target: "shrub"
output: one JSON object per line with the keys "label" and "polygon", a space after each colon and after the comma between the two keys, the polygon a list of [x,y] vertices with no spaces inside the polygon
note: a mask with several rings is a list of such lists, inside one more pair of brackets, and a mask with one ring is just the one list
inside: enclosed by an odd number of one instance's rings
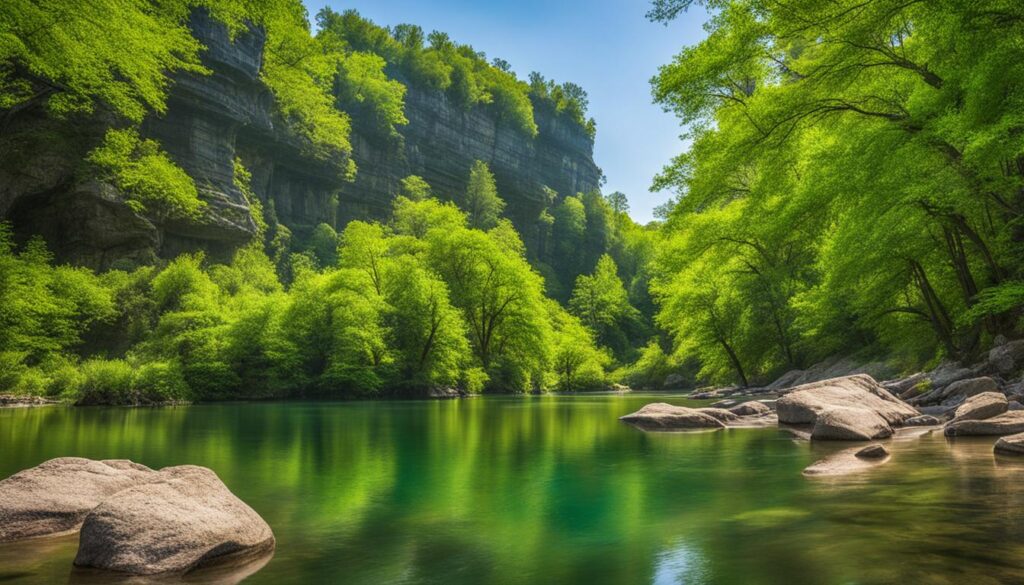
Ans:
{"label": "shrub", "polygon": [[124,360],[89,359],[81,364],[82,380],[78,390],[72,398],[76,405],[100,405],[131,404],[135,403],[132,389],[133,371],[130,365]]}
{"label": "shrub", "polygon": [[191,398],[191,391],[183,375],[180,365],[173,361],[157,361],[144,364],[135,372],[133,387],[136,401],[142,403],[156,403],[172,401],[176,402],[187,401]]}

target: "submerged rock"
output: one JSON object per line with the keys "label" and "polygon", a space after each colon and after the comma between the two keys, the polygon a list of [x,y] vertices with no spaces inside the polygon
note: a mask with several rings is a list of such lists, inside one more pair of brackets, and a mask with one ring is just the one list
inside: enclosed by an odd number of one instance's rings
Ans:
{"label": "submerged rock", "polygon": [[983,420],[964,420],[950,423],[945,427],[944,434],[951,437],[956,436],[977,436],[1010,435],[1024,432],[1024,411],[1011,411]]}
{"label": "submerged rock", "polygon": [[882,438],[892,435],[894,426],[900,425],[906,420],[918,415],[917,410],[895,397],[868,375],[855,375],[805,385],[796,388],[779,399],[776,404],[779,422],[785,424],[814,425],[811,435],[811,439],[866,440]]}
{"label": "submerged rock", "polygon": [[185,572],[215,560],[262,555],[275,547],[275,540],[271,529],[259,515],[229,491],[213,471],[202,467],[186,465],[161,469],[151,481],[124,489],[89,512],[82,526],[79,549],[74,565],[139,574]]}
{"label": "submerged rock", "polygon": [[729,408],[729,411],[739,416],[762,416],[770,414],[774,411],[766,404],[760,401],[748,401]]}
{"label": "submerged rock", "polygon": [[996,392],[985,392],[970,397],[961,405],[956,409],[953,422],[964,420],[984,420],[1003,413],[1008,410],[1008,402],[1006,398],[1003,394]]}
{"label": "submerged rock", "polygon": [[101,461],[72,457],[50,459],[35,467],[20,472],[0,482],[0,542],[58,534],[75,530],[80,526],[88,513],[106,498],[127,488],[152,479],[156,472],[142,465],[124,460],[109,460]]}
{"label": "submerged rock", "polygon": [[670,405],[666,403],[652,403],[645,406],[633,413],[622,416],[620,420],[634,425],[644,430],[676,430],[725,428],[725,423],[699,410],[685,407]]}
{"label": "submerged rock", "polygon": [[[888,453],[881,445],[873,445],[866,448],[853,448],[843,450],[828,456],[816,462],[804,469],[802,473],[806,476],[836,476],[870,469],[883,463],[888,460]],[[862,455],[865,451],[870,455]]]}

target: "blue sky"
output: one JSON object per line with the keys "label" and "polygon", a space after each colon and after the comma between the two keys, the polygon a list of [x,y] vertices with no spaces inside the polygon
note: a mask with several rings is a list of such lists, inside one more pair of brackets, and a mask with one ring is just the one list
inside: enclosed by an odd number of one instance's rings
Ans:
{"label": "blue sky", "polygon": [[510,62],[521,79],[534,69],[552,80],[577,82],[587,90],[590,98],[590,113],[599,124],[594,157],[607,176],[604,192],[623,191],[629,198],[632,216],[642,223],[652,219],[652,209],[669,198],[670,193],[649,193],[652,178],[675,155],[684,150],[678,120],[651,103],[649,79],[685,45],[696,43],[703,37],[704,13],[696,9],[667,26],[647,21],[644,16],[650,4],[645,0],[495,0],[304,0],[312,16],[325,4],[337,11],[353,8],[378,24],[388,26],[406,22],[420,25],[428,32],[435,29],[447,32],[457,42],[469,44],[490,58],[500,57]]}

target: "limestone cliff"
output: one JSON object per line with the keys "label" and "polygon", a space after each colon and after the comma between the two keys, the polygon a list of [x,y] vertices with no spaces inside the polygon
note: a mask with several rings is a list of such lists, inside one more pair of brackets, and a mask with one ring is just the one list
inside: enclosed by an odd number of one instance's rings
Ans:
{"label": "limestone cliff", "polygon": [[258,29],[230,40],[225,27],[200,13],[191,20],[195,36],[207,47],[202,58],[211,75],[176,77],[169,97],[167,114],[146,120],[143,133],[158,140],[174,160],[193,177],[208,207],[199,221],[161,221],[132,213],[112,186],[77,178],[84,154],[98,143],[109,122],[98,116],[87,124],[69,124],[48,119],[42,114],[24,119],[5,131],[10,138],[0,161],[0,218],[11,221],[20,239],[36,233],[45,237],[60,260],[103,269],[125,260],[138,263],[200,249],[221,260],[253,236],[255,229],[246,199],[233,182],[233,160],[237,155],[252,172],[254,192],[265,202],[273,201],[277,218],[300,236],[318,223],[330,223],[340,230],[348,220],[385,218],[400,180],[413,173],[422,176],[440,198],[451,198],[464,191],[473,160],[483,160],[490,164],[509,215],[530,245],[546,186],[564,195],[597,188],[602,174],[592,159],[593,141],[581,127],[541,107],[535,110],[539,133],[534,139],[501,122],[487,107],[465,109],[453,104],[443,92],[424,90],[409,84],[405,100],[406,126],[400,127],[401,140],[384,140],[360,129],[359,119],[354,120],[351,139],[358,172],[354,182],[344,182],[332,168],[303,154],[300,141],[289,134],[274,116],[273,98],[259,79],[265,37]]}

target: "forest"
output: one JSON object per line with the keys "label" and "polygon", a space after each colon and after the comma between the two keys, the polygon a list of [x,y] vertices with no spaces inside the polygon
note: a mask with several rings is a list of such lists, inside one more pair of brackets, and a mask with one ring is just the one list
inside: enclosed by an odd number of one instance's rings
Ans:
{"label": "forest", "polygon": [[[310,234],[294,234],[252,190],[246,162],[235,159],[234,182],[249,201],[256,237],[224,263],[197,253],[99,272],[56,263],[42,238],[18,239],[10,225],[0,228],[0,389],[92,404],[286,397],[423,396],[438,392],[532,392],[661,387],[671,374],[689,384],[757,385],[833,356],[886,360],[905,372],[950,360],[970,362],[1000,338],[1018,336],[1024,294],[1021,217],[1024,210],[1024,65],[1020,58],[1024,8],[1014,0],[779,4],[761,0],[657,0],[647,17],[669,23],[697,4],[710,12],[706,39],[684,49],[651,80],[654,100],[679,118],[691,146],[654,179],[654,187],[675,194],[649,226],[633,222],[624,193],[546,193],[534,247],[503,214],[506,204],[485,161],[465,169],[466,192],[441,193],[416,174],[403,179],[387,219],[318,225]],[[163,219],[200,219],[206,204],[195,181],[140,129],[146,117],[164,113],[173,73],[204,73],[200,45],[186,26],[190,12],[203,9],[239,36],[254,26],[267,31],[260,80],[273,95],[276,113],[309,154],[349,179],[358,172],[349,138],[354,118],[382,139],[400,141],[407,86],[432,88],[466,108],[484,108],[526,136],[537,135],[536,110],[556,112],[594,137],[584,89],[534,74],[520,81],[506,62],[414,25],[381,28],[353,12],[320,11],[312,22],[299,1],[153,0],[142,3],[101,2],[86,16],[67,3],[13,0],[0,23],[0,128],[34,111],[63,122],[101,116],[111,127],[82,163],[79,177],[113,183],[136,213]],[[46,138],[2,135],[10,150]]]}

